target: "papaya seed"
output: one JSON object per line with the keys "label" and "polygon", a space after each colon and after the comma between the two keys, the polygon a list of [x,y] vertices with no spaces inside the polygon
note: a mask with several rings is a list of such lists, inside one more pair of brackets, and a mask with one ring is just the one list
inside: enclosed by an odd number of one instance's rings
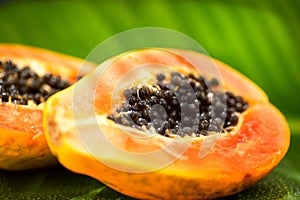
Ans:
{"label": "papaya seed", "polygon": [[0,97],[2,100],[1,102],[11,102],[15,104],[24,105],[28,105],[28,100],[32,100],[37,105],[47,100],[50,96],[56,92],[66,88],[71,85],[68,81],[62,80],[60,76],[55,76],[47,72],[44,76],[39,76],[32,70],[27,66],[20,68],[11,61],[8,60],[4,62],[0,62]]}
{"label": "papaya seed", "polygon": [[[127,126],[136,127],[140,129],[145,126],[149,129],[154,128],[156,132],[170,138],[170,133],[176,135],[183,136],[191,136],[196,137],[209,135],[209,132],[219,132],[223,133],[228,132],[225,128],[235,126],[238,122],[238,117],[236,113],[242,113],[249,107],[248,103],[240,96],[236,96],[231,92],[222,92],[213,88],[219,86],[219,81],[215,78],[208,80],[202,75],[197,77],[193,74],[184,75],[177,72],[173,72],[166,75],[159,72],[156,76],[156,83],[150,86],[144,85],[137,87],[125,88],[123,94],[125,103],[117,107],[116,113],[108,115],[108,119],[112,120],[119,124]],[[152,106],[158,104],[167,111],[166,116],[155,110],[151,109]],[[188,86],[184,83],[187,82],[193,88],[194,92],[188,91]],[[172,78],[169,80],[165,79],[168,75]],[[194,111],[199,109],[194,117]],[[181,116],[183,110],[186,116]]]}

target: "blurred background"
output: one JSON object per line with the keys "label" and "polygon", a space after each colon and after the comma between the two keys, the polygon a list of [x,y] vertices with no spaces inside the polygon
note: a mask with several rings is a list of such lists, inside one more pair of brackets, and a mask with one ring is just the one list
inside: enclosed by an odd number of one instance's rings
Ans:
{"label": "blurred background", "polygon": [[183,33],[193,38],[203,46],[210,55],[234,67],[252,79],[266,91],[272,101],[291,120],[299,118],[300,108],[299,100],[300,82],[299,74],[300,64],[300,13],[300,2],[296,0],[285,1],[279,0],[256,0],[252,1],[240,0],[223,1],[219,0],[192,0],[184,1],[148,0],[144,1],[134,0],[93,1],[62,1],[50,0],[46,1],[3,1],[0,5],[0,42],[17,43],[42,47],[80,57],[85,58],[92,49],[102,41],[113,35],[132,28],[152,26],[172,29]]}
{"label": "blurred background", "polygon": [[[246,75],[266,91],[272,103],[280,109],[288,119],[293,135],[300,134],[300,76],[300,0],[250,0],[186,0],[173,1],[169,0],[149,0],[141,1],[137,0],[85,1],[50,0],[30,1],[6,1],[0,1],[0,43],[17,43],[41,47],[83,58],[97,45],[104,40],[113,35],[129,29],[141,27],[160,27],[172,29],[183,33],[193,38],[203,46],[210,55],[230,65]],[[299,179],[300,164],[296,154],[289,153],[288,157],[296,168]],[[299,136],[293,136],[292,141],[299,141]],[[292,149],[296,149],[296,142],[292,142]]]}

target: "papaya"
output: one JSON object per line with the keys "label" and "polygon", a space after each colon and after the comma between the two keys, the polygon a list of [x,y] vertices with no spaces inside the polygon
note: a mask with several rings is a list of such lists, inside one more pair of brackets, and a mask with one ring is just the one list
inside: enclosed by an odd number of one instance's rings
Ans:
{"label": "papaya", "polygon": [[[52,152],[64,166],[74,172],[87,175],[126,195],[141,199],[214,199],[237,193],[254,185],[278,165],[288,150],[290,139],[290,131],[285,118],[278,109],[270,103],[267,96],[259,87],[246,77],[226,64],[197,52],[175,49],[150,48],[127,52],[114,57],[100,64],[97,68],[70,87],[51,96],[46,102],[43,120],[43,124],[48,144]],[[172,132],[170,126],[165,127],[164,132],[152,125],[157,118],[137,120],[127,118],[122,114],[127,112],[134,113],[143,107],[144,111],[152,100],[144,97],[149,93],[167,97],[169,92],[163,90],[172,82],[171,74],[175,74],[185,80],[194,80],[189,82],[193,89],[198,85],[200,78],[194,78],[199,68],[201,76],[212,78],[208,81],[213,89],[213,76],[209,72],[214,66],[219,74],[218,81],[224,86],[225,101],[227,94],[234,95],[236,99],[243,99],[244,108],[241,112],[231,111],[229,106],[226,112],[235,113],[238,120],[226,128],[213,130],[209,129],[196,135],[197,130],[190,134],[179,135],[180,131]],[[165,115],[170,116],[175,106],[169,108],[170,101],[159,101],[158,110],[166,109]],[[219,93],[208,92],[208,97]],[[156,77],[157,82],[153,83],[152,78],[146,77]],[[136,91],[128,95],[132,89]],[[206,101],[202,101],[200,105],[204,105]],[[141,71],[137,69],[144,66]],[[173,91],[178,90],[177,85]],[[186,94],[179,97],[190,96]],[[235,103],[237,111],[239,106]],[[184,107],[180,104],[180,110]]]}
{"label": "papaya", "polygon": [[[56,159],[51,153],[48,147],[43,133],[42,120],[45,99],[42,99],[45,92],[48,96],[60,88],[65,88],[70,84],[75,82],[77,76],[82,76],[92,69],[94,65],[86,62],[83,69],[83,60],[44,49],[15,44],[0,44],[0,82],[0,154],[0,169],[11,170],[22,170],[43,167],[57,163]],[[49,84],[62,84],[57,88],[40,81],[46,77],[50,78],[53,83]],[[44,89],[52,91],[40,91],[43,84]],[[83,70],[79,74],[80,66]]]}

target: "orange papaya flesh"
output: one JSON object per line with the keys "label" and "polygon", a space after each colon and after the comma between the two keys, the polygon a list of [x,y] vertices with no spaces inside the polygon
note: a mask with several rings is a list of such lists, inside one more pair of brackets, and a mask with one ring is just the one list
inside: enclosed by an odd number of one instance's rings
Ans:
{"label": "orange papaya flesh", "polygon": [[[124,130],[137,135],[143,135],[143,132],[129,127],[121,127],[106,118],[113,108],[112,101],[112,94],[115,88],[116,80],[120,80],[125,73],[136,66],[149,63],[168,65],[181,72],[193,72],[192,60],[195,59],[203,65],[208,65],[210,62],[208,57],[195,52],[172,49],[144,49],[123,54],[103,63],[94,71],[69,88],[50,97],[46,103],[43,122],[47,140],[51,150],[65,167],[75,172],[88,175],[97,179],[117,191],[136,198],[147,199],[210,199],[222,197],[236,193],[255,184],[269,173],[280,161],[286,153],[289,146],[289,128],[284,117],[268,100],[266,94],[248,79],[228,66],[219,61],[213,60],[227,89],[247,100],[249,104],[249,108],[239,116],[239,121],[232,131],[218,135],[213,146],[205,157],[199,157],[199,153],[209,137],[213,136],[192,138],[188,146],[181,155],[175,155],[174,161],[156,170],[157,163],[161,161],[160,157],[153,156],[149,159],[137,159],[133,156],[120,153],[117,149],[127,152],[141,154],[149,152],[160,151],[160,155],[165,158],[174,156],[165,145],[173,141],[178,145],[173,146],[173,150],[180,149],[184,138],[168,138],[158,134],[145,140],[139,138],[132,134],[125,134]],[[109,64],[112,66],[98,79],[96,70]],[[84,113],[85,106],[94,106],[95,113]],[[107,144],[102,139],[108,140],[116,149],[106,149],[102,146]],[[95,97],[90,92],[89,88],[96,88]],[[73,107],[79,108],[82,114],[75,113]],[[105,138],[98,136],[99,126]],[[97,124],[91,120],[96,113]],[[84,88],[87,93],[80,92],[80,88]],[[93,152],[90,151],[89,146],[93,147]],[[85,102],[83,106],[81,101]]]}
{"label": "orange papaya flesh", "polygon": [[[43,132],[42,121],[44,102],[38,105],[32,104],[22,105],[10,102],[1,101],[0,106],[0,169],[11,170],[19,170],[37,168],[55,164],[57,162],[55,158],[51,153],[46,142]],[[74,84],[78,75],[83,76],[95,66],[91,63],[85,63],[86,65],[79,75],[79,70],[83,64],[83,60],[44,49],[14,44],[0,44],[0,61],[3,63],[10,61],[20,67],[29,66],[31,70],[41,74],[51,73],[52,75],[59,76],[64,80]]]}
{"label": "orange papaya flesh", "polygon": [[[171,66],[177,66],[177,68],[182,68],[178,70],[192,71],[196,70],[189,61],[194,59],[198,61],[195,62],[201,62],[201,66],[204,68],[217,66],[217,71],[222,74],[222,78],[226,89],[242,96],[247,100],[260,101],[268,101],[266,94],[254,84],[248,84],[252,82],[247,78],[224,64],[216,60],[212,61],[207,56],[200,54],[195,54],[195,52],[177,50],[167,51],[160,50],[160,52],[153,50],[148,50],[147,52],[141,51],[137,51],[132,54],[125,55],[115,61],[113,67],[110,67],[102,76],[101,80],[99,80],[99,85],[102,85],[101,90],[96,90],[96,109],[106,109],[104,110],[96,110],[101,113],[105,113],[109,112],[112,108],[110,103],[111,101],[112,93],[114,90],[115,85],[110,84],[116,80],[120,80],[124,73],[129,71],[132,67],[144,64],[150,62],[153,64],[157,64]],[[174,53],[182,54],[184,52],[189,55],[189,60],[187,60],[181,56]],[[183,55],[187,57],[184,53]]]}

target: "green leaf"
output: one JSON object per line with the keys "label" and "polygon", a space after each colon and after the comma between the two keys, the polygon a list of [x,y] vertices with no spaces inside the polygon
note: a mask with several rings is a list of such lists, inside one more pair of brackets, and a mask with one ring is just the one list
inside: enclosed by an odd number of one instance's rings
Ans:
{"label": "green leaf", "polygon": [[72,198],[71,200],[79,200],[92,199],[104,189],[105,189],[105,186],[103,186],[103,187],[95,189],[96,190],[93,190],[87,194],[84,194],[84,195]]}
{"label": "green leaf", "polygon": [[[133,0],[93,1],[44,1],[0,1],[0,42],[13,43],[19,43],[47,48],[83,58],[99,43],[109,37],[122,31],[137,27],[156,26],[174,29],[190,36],[196,40],[213,56],[231,65],[249,77],[266,91],[272,103],[276,105],[285,115],[288,119],[292,132],[291,146],[287,155],[279,166],[267,177],[254,187],[233,196],[224,199],[237,199],[241,200],[250,199],[300,199],[300,163],[298,153],[300,149],[300,122],[299,117],[300,81],[299,77],[300,55],[300,15],[299,17],[300,0],[290,0],[286,1],[278,0],[255,0],[251,1],[241,0],[231,0],[227,1],[217,0],[182,1],[160,0],[148,0],[143,1]],[[0,171],[0,199],[99,199],[130,199],[121,194],[106,187],[99,182],[91,178],[73,173],[60,166],[31,171],[13,172]]]}

